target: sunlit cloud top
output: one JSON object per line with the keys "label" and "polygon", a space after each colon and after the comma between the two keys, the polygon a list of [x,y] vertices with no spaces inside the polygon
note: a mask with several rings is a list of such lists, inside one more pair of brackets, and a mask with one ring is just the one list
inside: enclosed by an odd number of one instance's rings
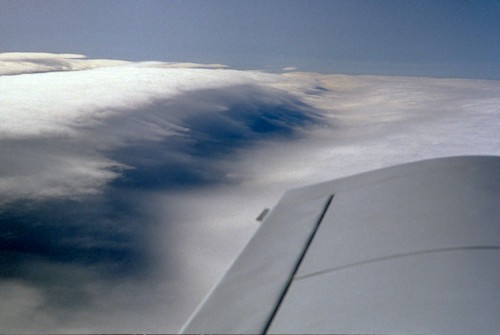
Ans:
{"label": "sunlit cloud top", "polygon": [[[292,109],[299,113],[299,99],[285,91],[275,88],[288,81],[280,76],[261,72],[228,70],[215,65],[144,62],[135,63],[109,60],[91,60],[79,55],[27,54],[0,54],[1,61],[17,66],[17,75],[0,76],[0,138],[4,143],[1,150],[4,154],[0,191],[4,199],[21,197],[66,196],[94,193],[120,175],[121,170],[134,167],[133,162],[113,157],[110,152],[149,142],[168,141],[175,144],[173,160],[187,150],[186,143],[210,142],[213,137],[229,136],[228,140],[251,139],[266,130],[252,129],[251,122],[259,122],[263,126],[285,129],[297,125]],[[290,112],[283,115],[267,120],[265,108],[281,108]]]}
{"label": "sunlit cloud top", "polygon": [[500,81],[407,77],[338,75],[302,72],[279,65],[280,73],[232,69],[215,64],[97,60],[74,54],[0,54],[2,74],[0,78],[0,222],[0,263],[0,311],[0,323],[8,333],[176,332],[258,226],[254,219],[265,207],[271,207],[287,189],[426,158],[460,155],[500,155]]}

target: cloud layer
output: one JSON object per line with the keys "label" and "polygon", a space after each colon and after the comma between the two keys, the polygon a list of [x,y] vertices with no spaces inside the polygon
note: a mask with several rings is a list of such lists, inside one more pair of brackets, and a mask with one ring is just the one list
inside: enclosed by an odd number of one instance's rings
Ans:
{"label": "cloud layer", "polygon": [[[180,162],[200,155],[207,148],[212,153],[253,141],[265,134],[293,133],[295,126],[312,121],[311,109],[286,92],[268,88],[277,76],[250,72],[241,72],[229,70],[179,69],[151,67],[140,64],[135,66],[106,67],[83,71],[54,72],[0,77],[0,107],[0,135],[3,163],[1,167],[0,193],[3,201],[27,198],[58,196],[76,197],[100,192],[103,187],[134,166],[130,159],[124,156],[148,146],[150,156],[155,147],[167,153],[163,163],[190,167]],[[190,154],[183,153],[184,150],[192,150]],[[51,59],[46,56],[39,59]]]}
{"label": "cloud layer", "polygon": [[[33,53],[23,53],[11,52],[9,53],[0,53],[0,75],[13,75],[31,73],[38,73],[60,71],[72,71],[85,70],[97,68],[130,65],[131,62],[119,60],[101,59],[87,59],[84,55],[74,54]],[[219,64],[176,63],[176,62],[167,63],[163,62],[144,62],[140,65],[147,67],[174,68],[226,68],[227,66]],[[135,66],[140,64],[136,63]]]}
{"label": "cloud layer", "polygon": [[490,81],[396,77],[327,75],[295,72],[280,74],[230,70],[218,65],[149,62],[137,63],[109,60],[90,60],[78,55],[31,54],[0,54],[0,176],[0,321],[6,332],[176,332],[196,305],[218,278],[258,226],[254,219],[263,208],[272,206],[287,189],[399,163],[440,156],[467,154],[500,154],[500,82]]}

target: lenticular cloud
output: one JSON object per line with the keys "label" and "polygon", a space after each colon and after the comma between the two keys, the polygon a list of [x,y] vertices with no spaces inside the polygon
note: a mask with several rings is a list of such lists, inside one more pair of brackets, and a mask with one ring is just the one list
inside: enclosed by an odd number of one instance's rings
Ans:
{"label": "lenticular cloud", "polygon": [[6,333],[44,332],[176,332],[208,290],[222,274],[258,226],[254,219],[263,208],[272,206],[287,189],[395,164],[441,156],[464,155],[500,155],[500,82],[475,80],[333,75],[296,72],[290,67],[283,74],[232,70],[217,64],[207,64],[90,60],[81,55],[0,53],[0,323]]}

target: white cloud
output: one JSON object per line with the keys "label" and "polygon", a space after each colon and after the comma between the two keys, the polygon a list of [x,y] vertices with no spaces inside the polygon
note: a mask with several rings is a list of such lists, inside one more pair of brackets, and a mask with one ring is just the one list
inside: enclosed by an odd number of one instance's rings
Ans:
{"label": "white cloud", "polygon": [[115,66],[127,64],[130,62],[117,60],[95,59],[86,59],[84,55],[72,54],[33,53],[18,53],[12,52],[10,53],[0,53],[0,76],[5,75],[15,75],[29,73],[35,73],[57,71],[67,71],[82,70],[103,67]]}
{"label": "white cloud", "polygon": [[[199,89],[218,88],[255,83],[260,74],[225,70],[185,69],[167,69],[127,66],[125,67],[110,67],[84,71],[57,72],[19,76],[8,76],[0,77],[0,105],[2,109],[0,115],[0,137],[6,138],[60,134],[74,134],[77,127],[92,125],[114,114],[118,114],[123,110],[129,110],[144,107],[161,99],[164,100],[184,92]],[[263,80],[270,76],[262,74]]]}
{"label": "white cloud", "polygon": [[59,59],[81,59],[86,57],[80,54],[58,54],[52,53],[32,52],[34,53],[26,52],[8,52],[6,53],[0,53],[0,60],[17,61],[29,60],[44,59],[48,59],[52,60]]}
{"label": "white cloud", "polygon": [[[54,270],[53,276],[88,275],[90,279],[77,285],[89,300],[88,308],[68,304],[54,307],[44,289],[48,284],[0,281],[0,294],[12,289],[20,299],[7,320],[13,332],[27,332],[22,324],[31,321],[26,311],[37,310],[44,318],[37,321],[48,330],[95,332],[175,332],[209,288],[220,276],[259,224],[253,220],[263,208],[272,206],[287,189],[399,163],[440,156],[471,154],[500,155],[500,82],[471,80],[366,76],[327,75],[297,72],[281,74],[231,70],[194,64],[150,63],[122,63],[110,61],[113,65],[78,71],[53,72],[0,77],[0,197],[10,199],[62,199],[100,194],[120,176],[145,172],[135,178],[144,184],[147,173],[154,172],[158,188],[120,188],[118,192],[139,215],[110,225],[107,211],[95,222],[85,220],[85,225],[109,224],[114,234],[131,230],[130,236],[145,231],[148,251],[154,266],[152,278],[144,273],[144,281],[102,278],[104,273],[75,263],[71,271]],[[92,61],[77,55],[3,55],[0,61],[20,64],[21,71],[31,71],[29,66],[52,66],[51,71],[60,71],[61,64]],[[274,138],[249,129],[249,122],[264,122],[254,127],[263,129],[296,130],[302,136]],[[190,183],[196,187],[169,188],[163,182],[171,183],[184,178],[189,182],[198,179],[212,183]],[[303,127],[298,117],[320,113],[322,122]],[[94,233],[81,239],[97,239],[100,235]],[[78,289],[68,284],[66,294]],[[61,327],[57,316],[67,320]],[[112,245],[105,235],[102,244]],[[141,223],[127,225],[128,220]],[[43,278],[51,278],[48,270]]]}
{"label": "white cloud", "polygon": [[[323,111],[325,116],[332,122],[333,127],[316,130],[306,140],[286,145],[276,144],[253,153],[252,160],[242,160],[242,174],[256,176],[256,182],[264,185],[283,184],[283,189],[331,179],[405,162],[442,156],[483,154],[488,155],[500,155],[500,101],[500,82],[472,80],[418,78],[299,74],[299,79],[316,80],[317,84],[330,90],[319,95],[304,95],[303,100]],[[265,160],[265,164],[251,164]],[[286,172],[279,167],[287,166]]]}
{"label": "white cloud", "polygon": [[[107,157],[103,152],[118,149],[142,141],[159,141],[174,135],[190,137],[189,130],[182,125],[182,120],[205,111],[225,111],[228,103],[274,103],[287,94],[282,93],[271,93],[254,89],[276,81],[280,77],[263,73],[216,69],[173,68],[168,64],[164,67],[153,64],[140,63],[116,67],[105,67],[81,71],[53,72],[0,77],[0,140],[3,144],[0,150],[3,160],[0,170],[0,193],[3,199],[33,198],[75,196],[97,193],[108,183],[119,176],[118,170],[123,169],[125,165]],[[20,59],[39,59],[55,61],[73,59],[75,55],[51,57],[51,55],[32,55],[4,57],[12,61]],[[190,94],[208,90],[218,90],[219,101],[203,93]],[[238,93],[237,86],[246,87]]]}
{"label": "white cloud", "polygon": [[223,69],[228,67],[222,64],[178,63],[180,62],[146,62],[134,63],[122,60],[102,59],[88,59],[85,55],[73,54],[33,53],[28,53],[10,52],[8,53],[0,53],[0,76],[5,75],[15,75],[31,73],[38,73],[60,71],[78,71],[106,67],[122,66],[132,64],[136,67],[163,68],[192,68]]}

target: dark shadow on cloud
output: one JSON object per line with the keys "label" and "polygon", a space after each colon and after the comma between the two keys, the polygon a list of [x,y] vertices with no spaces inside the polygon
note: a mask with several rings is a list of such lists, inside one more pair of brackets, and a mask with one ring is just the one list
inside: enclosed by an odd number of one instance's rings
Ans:
{"label": "dark shadow on cloud", "polygon": [[158,119],[175,117],[177,124],[187,130],[165,138],[159,142],[141,141],[131,146],[113,151],[109,154],[113,159],[133,168],[124,171],[121,178],[116,179],[112,185],[116,187],[173,190],[180,188],[192,188],[230,182],[227,176],[227,167],[236,152],[241,149],[247,149],[256,145],[265,145],[265,141],[282,140],[292,140],[300,137],[304,128],[322,122],[320,114],[296,98],[283,92],[268,91],[252,86],[239,86],[222,90],[203,90],[187,93],[178,97],[174,102],[162,103],[150,107],[149,115],[158,115]]}
{"label": "dark shadow on cloud", "polygon": [[[157,267],[171,270],[161,274],[161,280],[172,280],[177,274],[179,265],[168,254],[161,258],[161,265],[151,245],[151,237],[157,222],[136,203],[137,197],[109,187],[101,196],[91,196],[77,200],[66,200],[17,201],[0,208],[0,284],[7,282],[21,283],[35,289],[42,298],[40,305],[33,307],[33,313],[49,314],[61,319],[60,323],[67,322],[65,315],[73,316],[73,313],[91,314],[101,308],[102,301],[111,300],[116,310],[131,308],[123,303],[134,303],[141,300],[140,293],[149,297],[156,294],[153,287],[158,279]],[[124,283],[133,283],[133,293],[118,287]],[[23,296],[14,302],[21,303],[29,297]],[[168,235],[168,226],[162,230]],[[2,307],[10,302],[3,301]]]}
{"label": "dark shadow on cloud", "polygon": [[146,243],[144,229],[140,224],[144,218],[131,207],[127,199],[122,199],[115,194],[107,193],[106,197],[95,197],[83,200],[69,200],[17,201],[0,209],[0,257],[1,261],[0,277],[23,277],[24,273],[23,263],[27,260],[38,259],[58,263],[67,263],[87,265],[102,264],[107,264],[111,274],[115,272],[122,274],[128,271],[143,271],[147,266],[144,245]]}
{"label": "dark shadow on cloud", "polygon": [[[131,274],[144,273],[150,267],[147,236],[154,227],[146,213],[140,212],[132,194],[137,191],[160,190],[173,193],[181,189],[192,189],[233,182],[227,175],[237,150],[246,149],[275,140],[290,140],[300,137],[303,127],[321,122],[318,112],[286,92],[246,85],[227,88],[199,90],[179,95],[173,100],[159,101],[142,110],[133,109],[117,113],[114,117],[96,122],[97,126],[76,128],[84,135],[81,140],[58,137],[33,140],[25,139],[2,141],[8,152],[15,153],[0,168],[5,177],[29,176],[58,167],[56,162],[65,162],[66,157],[77,157],[81,160],[105,157],[119,166],[125,165],[129,168],[114,170],[121,176],[103,188],[102,195],[71,196],[10,201],[0,206],[0,277],[6,278],[23,277],[23,264],[28,259],[41,259],[49,262],[80,264],[86,267],[103,263],[110,273]],[[74,174],[65,172],[62,166],[59,178],[73,178]],[[50,179],[40,183],[39,188],[50,183]],[[106,168],[113,169],[113,163]]]}
{"label": "dark shadow on cloud", "polygon": [[[113,163],[104,168],[122,175],[104,187],[101,194],[58,198],[20,199],[0,204],[0,280],[21,280],[35,286],[46,297],[44,308],[55,308],[59,312],[92,306],[92,295],[84,288],[90,283],[112,284],[114,279],[153,280],[158,261],[150,243],[159,219],[140,206],[136,192],[152,191],[175,192],[186,189],[194,190],[224,183],[238,182],[228,177],[231,165],[239,152],[277,140],[293,140],[303,136],[305,127],[322,123],[320,113],[286,92],[245,85],[227,88],[188,92],[168,101],[158,101],[145,108],[121,111],[112,117],[93,123],[98,126],[73,127],[84,136],[80,139],[48,138],[32,140],[22,139],[2,142],[17,154],[0,167],[0,172],[7,176],[31,176],[39,171],[43,172],[69,157],[98,160],[104,157]],[[170,270],[160,276],[175,278],[178,265],[174,256],[162,255],[162,267]],[[162,232],[168,235],[169,227],[180,223],[163,213]],[[173,245],[167,248],[178,248],[174,236],[166,236],[164,240]],[[74,176],[63,171],[61,177]]]}
{"label": "dark shadow on cloud", "polygon": [[330,91],[330,90],[320,85],[318,85],[311,89],[305,90],[305,93],[309,95],[314,95],[319,96],[325,93]]}

